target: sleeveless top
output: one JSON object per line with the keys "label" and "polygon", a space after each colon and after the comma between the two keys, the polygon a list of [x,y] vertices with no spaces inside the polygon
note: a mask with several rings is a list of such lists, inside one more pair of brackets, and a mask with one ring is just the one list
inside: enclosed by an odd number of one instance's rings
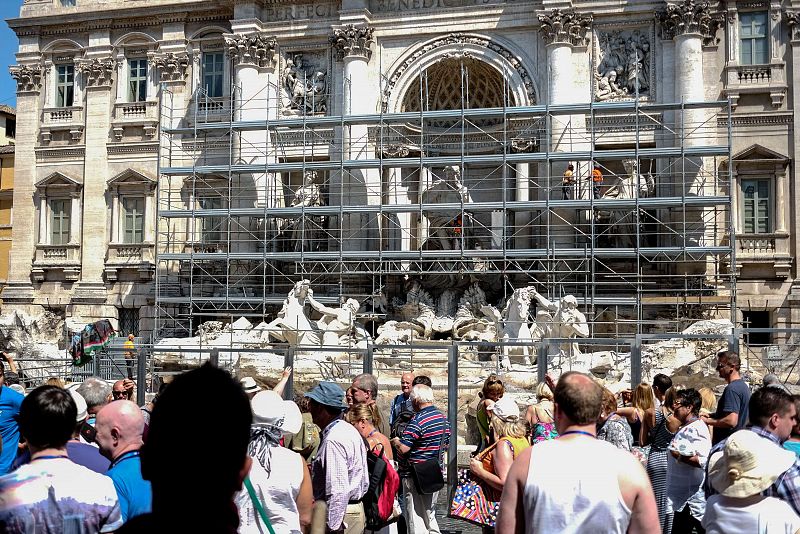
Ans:
{"label": "sleeveless top", "polygon": [[542,442],[532,448],[529,471],[525,485],[523,501],[526,524],[526,533],[589,533],[626,533],[630,522],[631,511],[624,502],[619,488],[618,465],[628,465],[622,457],[630,457],[629,453],[618,449],[609,443],[594,439],[578,438],[567,442],[556,440]]}
{"label": "sleeveless top", "polygon": [[483,402],[481,402],[478,407],[476,411],[476,415],[477,423],[480,434],[481,440],[485,441],[488,436],[490,431],[489,422],[489,417]]}
{"label": "sleeveless top", "polygon": [[[269,463],[271,470],[269,475],[257,459],[253,459],[249,477],[257,495],[269,517],[276,534],[302,534],[296,501],[303,478],[303,469],[306,469],[305,462],[299,454],[283,447],[275,446],[270,448],[271,458]],[[239,533],[264,534],[268,532],[253,504],[247,490],[243,489],[237,495],[235,500],[240,518]]]}
{"label": "sleeveless top", "polygon": [[[498,447],[511,447],[512,458],[516,459],[520,453],[531,445],[526,437],[519,438],[506,436],[498,440],[491,446],[483,451],[478,457],[486,471],[497,474],[494,467],[494,456]],[[484,492],[488,500],[495,501],[499,501],[501,496],[501,492],[487,484],[484,484]]]}

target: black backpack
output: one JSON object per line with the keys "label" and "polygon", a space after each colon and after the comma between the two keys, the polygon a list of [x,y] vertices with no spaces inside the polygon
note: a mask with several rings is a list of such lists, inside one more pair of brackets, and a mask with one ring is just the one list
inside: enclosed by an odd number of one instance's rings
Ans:
{"label": "black backpack", "polygon": [[398,437],[402,437],[405,429],[415,414],[413,411],[403,410],[398,414],[393,423],[391,430],[391,438]]}

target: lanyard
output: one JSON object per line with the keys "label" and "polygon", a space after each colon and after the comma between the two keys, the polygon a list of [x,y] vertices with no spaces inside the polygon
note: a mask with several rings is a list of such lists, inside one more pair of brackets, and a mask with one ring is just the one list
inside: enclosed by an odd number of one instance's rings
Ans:
{"label": "lanyard", "polygon": [[584,435],[589,436],[593,438],[596,438],[595,434],[593,434],[590,432],[579,430],[569,430],[571,431],[567,431],[560,434],[559,437],[562,437],[571,434],[580,435]]}
{"label": "lanyard", "polygon": [[123,461],[132,458],[140,456],[140,450],[135,450],[133,451],[129,451],[123,454],[117,458],[110,464],[108,469],[111,469]]}
{"label": "lanyard", "polygon": [[66,455],[42,455],[31,459],[31,461],[41,460],[48,459],[66,459],[69,457]]}

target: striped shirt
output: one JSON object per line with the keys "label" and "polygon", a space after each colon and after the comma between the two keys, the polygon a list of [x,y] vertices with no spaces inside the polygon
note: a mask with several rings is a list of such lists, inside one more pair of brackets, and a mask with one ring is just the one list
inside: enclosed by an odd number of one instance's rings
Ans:
{"label": "striped shirt", "polygon": [[448,447],[450,436],[449,423],[443,414],[432,405],[417,412],[406,427],[400,440],[402,444],[411,449],[405,457],[405,461],[400,462],[399,473],[401,477],[407,477],[409,473],[408,462],[419,463],[427,460],[439,458],[441,465],[442,457],[439,450]]}

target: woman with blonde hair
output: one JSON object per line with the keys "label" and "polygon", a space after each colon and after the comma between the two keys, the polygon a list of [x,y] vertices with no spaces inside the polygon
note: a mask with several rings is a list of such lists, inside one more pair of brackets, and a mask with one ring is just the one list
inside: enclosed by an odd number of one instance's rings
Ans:
{"label": "woman with blonde hair", "polygon": [[[503,397],[489,407],[491,428],[496,440],[478,455],[470,460],[470,472],[479,482],[488,505],[488,516],[477,518],[462,514],[458,516],[481,523],[487,529],[493,529],[500,499],[508,473],[514,460],[530,445],[526,433],[526,426],[516,402],[511,397]],[[456,510],[472,513],[478,512],[463,503],[459,506],[456,498],[453,503]]]}
{"label": "woman with blonde hair", "polygon": [[654,427],[655,421],[645,418],[649,410],[651,414],[654,406],[654,396],[652,388],[648,383],[641,383],[633,390],[631,406],[621,407],[616,410],[617,414],[626,418],[630,426],[633,437],[633,446],[642,446],[647,445],[649,429]]}
{"label": "woman with blonde hair", "polygon": [[546,382],[542,382],[537,385],[536,390],[537,403],[528,407],[525,418],[530,429],[530,439],[532,444],[551,439],[558,437],[554,419],[554,398],[552,390]]}
{"label": "woman with blonde hair", "polygon": [[354,426],[359,433],[367,442],[370,450],[380,444],[383,448],[384,453],[389,460],[393,460],[393,452],[388,437],[379,432],[375,424],[375,417],[373,409],[371,405],[361,404],[354,404],[348,411],[346,416],[348,421]]}

